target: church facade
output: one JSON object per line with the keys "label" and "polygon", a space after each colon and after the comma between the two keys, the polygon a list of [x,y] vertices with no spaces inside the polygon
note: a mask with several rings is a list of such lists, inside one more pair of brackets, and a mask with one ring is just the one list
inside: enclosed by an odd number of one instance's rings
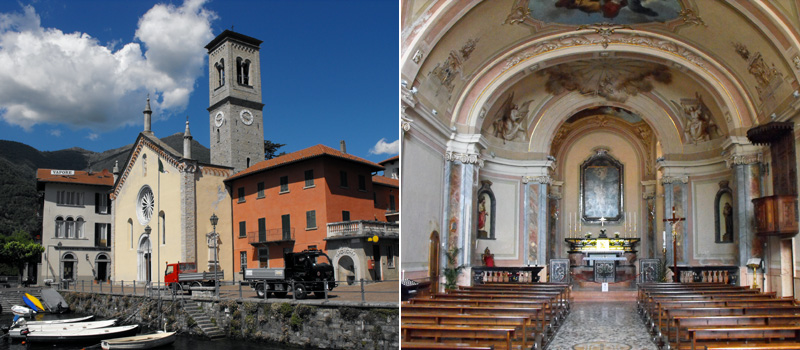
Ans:
{"label": "church facade", "polygon": [[[135,281],[143,283],[163,281],[163,268],[167,263],[196,262],[198,271],[222,271],[227,279],[234,278],[233,237],[231,215],[231,195],[223,180],[263,158],[263,131],[259,63],[259,40],[226,29],[206,46],[209,52],[210,140],[211,163],[200,162],[191,155],[191,134],[187,120],[182,151],[176,150],[157,138],[151,128],[151,114],[149,99],[144,112],[144,129],[139,135],[128,159],[120,170],[111,195],[113,206],[112,260],[113,279],[117,281]],[[219,219],[215,227],[210,219],[214,214]]]}
{"label": "church facade", "polygon": [[[508,267],[543,266],[541,277],[554,280],[553,262],[565,261],[574,278],[592,281],[595,276],[581,274],[594,261],[586,246],[608,236],[612,248],[596,249],[613,253],[614,239],[620,244],[616,265],[627,267],[613,282],[637,281],[644,272],[641,264],[656,258],[682,270],[709,266],[737,277],[736,283],[749,285],[753,279],[752,263],[764,262],[756,271],[759,283],[783,296],[792,295],[799,269],[792,258],[799,247],[792,234],[764,234],[752,200],[779,194],[798,195],[772,179],[782,165],[796,166],[795,151],[778,153],[772,147],[748,138],[748,130],[773,123],[794,122],[800,117],[800,10],[796,4],[778,1],[692,1],[629,2],[624,6],[606,6],[613,2],[543,1],[459,1],[401,0],[402,218],[402,267],[406,278],[442,277],[449,253],[454,255],[456,264],[468,267],[459,275],[459,284],[471,284],[473,267],[484,265],[481,252],[492,251],[495,265]],[[709,275],[679,273],[679,278],[704,279]],[[793,171],[789,182],[797,183],[797,171]],[[798,134],[796,126],[791,133],[792,143]]]}

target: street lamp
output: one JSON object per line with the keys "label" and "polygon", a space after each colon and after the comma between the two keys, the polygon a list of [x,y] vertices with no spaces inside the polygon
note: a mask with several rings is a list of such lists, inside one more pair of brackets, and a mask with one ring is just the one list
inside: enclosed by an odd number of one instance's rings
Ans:
{"label": "street lamp", "polygon": [[214,262],[214,272],[215,294],[217,296],[219,297],[217,272],[218,268],[217,269],[218,264],[217,241],[216,226],[218,222],[219,218],[213,212],[210,218],[210,222],[213,228],[212,236],[214,244],[214,256],[213,254]]}

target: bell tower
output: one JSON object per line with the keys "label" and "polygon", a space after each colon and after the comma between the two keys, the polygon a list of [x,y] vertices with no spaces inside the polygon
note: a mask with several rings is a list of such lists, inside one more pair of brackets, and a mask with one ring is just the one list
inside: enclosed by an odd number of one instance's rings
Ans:
{"label": "bell tower", "polygon": [[208,50],[209,73],[210,153],[210,160],[212,164],[232,166],[235,174],[263,160],[264,160],[264,138],[262,109],[260,63],[259,49],[262,41],[230,30],[225,30],[204,47]]}

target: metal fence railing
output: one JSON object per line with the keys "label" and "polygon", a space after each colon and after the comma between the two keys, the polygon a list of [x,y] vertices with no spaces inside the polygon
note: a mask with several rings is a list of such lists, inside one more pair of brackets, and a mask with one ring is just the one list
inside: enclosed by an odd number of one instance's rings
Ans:
{"label": "metal fence railing", "polygon": [[[398,302],[400,293],[400,280],[369,281],[361,279],[357,281],[334,281],[337,286],[333,289],[328,281],[316,282],[299,282],[291,281],[278,287],[276,283],[271,283],[265,280],[235,281],[221,281],[217,284],[203,285],[198,285],[186,287],[175,284],[168,286],[161,282],[119,281],[93,281],[89,280],[65,281],[52,286],[59,290],[87,293],[152,296],[191,294],[197,296],[215,297],[225,299],[243,299],[247,298],[297,300],[300,293],[295,293],[291,291],[302,290],[305,298],[330,300],[332,299],[367,302],[373,301],[386,302]],[[264,294],[262,285],[269,286]]]}

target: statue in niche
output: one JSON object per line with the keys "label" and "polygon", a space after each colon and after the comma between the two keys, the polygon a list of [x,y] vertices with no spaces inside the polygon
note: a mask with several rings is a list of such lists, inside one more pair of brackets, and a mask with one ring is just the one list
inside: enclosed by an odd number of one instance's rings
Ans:
{"label": "statue in niche", "polygon": [[530,104],[533,100],[528,101],[519,106],[513,103],[514,92],[512,92],[502,105],[495,115],[496,117],[490,128],[490,132],[496,137],[503,139],[504,141],[516,141],[525,138],[526,132],[523,122],[528,113]]}
{"label": "statue in niche", "polygon": [[482,185],[478,192],[477,219],[477,226],[476,224],[477,233],[476,237],[479,239],[495,239],[495,215],[496,203],[494,195],[490,187],[493,182],[486,180],[481,181]]}
{"label": "statue in niche", "polygon": [[703,101],[699,92],[695,92],[696,99],[681,99],[681,102],[671,101],[678,110],[683,112],[686,121],[684,131],[685,136],[687,141],[696,144],[700,142],[708,141],[717,136],[722,136],[718,127],[713,121],[710,111]]}
{"label": "statue in niche", "polygon": [[734,219],[735,211],[733,205],[733,198],[732,191],[728,186],[728,180],[724,180],[719,183],[720,188],[717,193],[714,204],[715,214],[715,243],[734,243]]}

